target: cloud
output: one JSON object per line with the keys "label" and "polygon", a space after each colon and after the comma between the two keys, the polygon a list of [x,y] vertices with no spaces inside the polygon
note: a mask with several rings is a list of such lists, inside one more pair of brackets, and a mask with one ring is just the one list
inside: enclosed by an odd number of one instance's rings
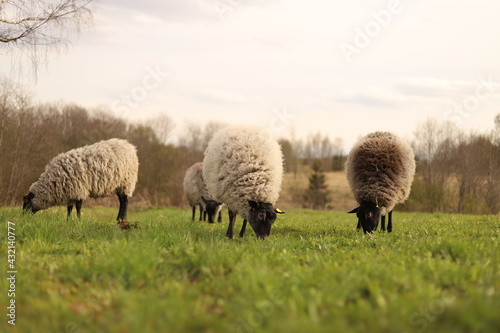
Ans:
{"label": "cloud", "polygon": [[164,21],[188,21],[203,18],[208,18],[215,19],[217,16],[210,1],[206,2],[195,0],[148,0],[144,1],[126,0],[110,0],[104,5],[114,10],[123,11],[127,11],[138,14],[158,18]]}
{"label": "cloud", "polygon": [[397,81],[395,88],[399,91],[407,95],[414,95],[424,97],[434,97],[439,96],[445,98],[453,98],[473,93],[478,83],[477,79],[473,81],[453,80],[455,81],[429,77],[403,77]]}
{"label": "cloud", "polygon": [[202,89],[196,90],[196,89],[185,93],[190,94],[193,99],[203,103],[229,104],[238,104],[246,102],[247,98],[243,95],[227,91],[214,89]]}
{"label": "cloud", "polygon": [[343,103],[349,103],[360,104],[371,107],[388,107],[390,108],[399,106],[405,102],[405,97],[393,91],[377,87],[372,86],[368,88],[363,90],[346,90],[341,93],[340,97],[335,100]]}
{"label": "cloud", "polygon": [[173,0],[147,0],[143,1],[129,0],[108,0],[104,6],[112,7],[113,11],[118,10],[125,10],[165,21],[172,22],[176,22],[200,20],[219,20],[231,13],[238,10],[244,10],[249,8],[266,7],[280,3],[282,0],[265,1],[263,0]]}

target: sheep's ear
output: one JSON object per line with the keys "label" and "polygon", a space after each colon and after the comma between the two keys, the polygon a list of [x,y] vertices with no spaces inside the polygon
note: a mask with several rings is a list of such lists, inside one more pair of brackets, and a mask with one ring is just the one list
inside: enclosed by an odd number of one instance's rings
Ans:
{"label": "sheep's ear", "polygon": [[275,211],[275,213],[279,214],[283,214],[286,213],[278,208],[276,208]]}
{"label": "sheep's ear", "polygon": [[203,196],[201,196],[202,201],[206,204],[207,202],[206,198]]}
{"label": "sheep's ear", "polygon": [[352,213],[357,213],[359,208],[360,207],[356,207],[356,208],[348,212],[349,214]]}
{"label": "sheep's ear", "polygon": [[29,200],[34,198],[34,193],[30,192],[24,196],[23,197],[24,200]]}
{"label": "sheep's ear", "polygon": [[259,205],[258,204],[256,201],[249,200],[248,202],[251,208],[257,209]]}

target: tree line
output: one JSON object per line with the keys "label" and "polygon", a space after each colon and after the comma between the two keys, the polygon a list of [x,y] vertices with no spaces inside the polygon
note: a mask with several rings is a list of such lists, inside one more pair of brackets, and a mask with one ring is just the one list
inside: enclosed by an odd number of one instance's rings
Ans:
{"label": "tree line", "polygon": [[[205,124],[187,123],[174,143],[171,136],[175,125],[170,117],[163,115],[140,122],[131,122],[113,115],[109,110],[89,110],[77,105],[65,103],[38,104],[33,102],[29,93],[7,80],[2,80],[0,87],[0,206],[20,206],[22,196],[39,176],[50,159],[60,153],[78,147],[114,137],[126,139],[137,147],[140,162],[139,177],[134,198],[134,204],[148,206],[185,206],[182,182],[186,168],[203,159],[203,153],[212,135],[225,124],[212,121]],[[409,201],[401,208],[414,211],[428,211],[499,214],[500,210],[500,114],[494,119],[495,129],[490,133],[464,133],[451,123],[441,123],[432,119],[420,125],[416,130],[413,144],[417,160],[417,173]],[[297,207],[325,208],[328,190],[322,182],[322,172],[343,170],[346,152],[341,138],[332,139],[320,133],[313,133],[301,141],[293,137],[280,139],[285,159],[285,171],[297,175],[300,171],[309,173],[313,182],[298,202]]]}
{"label": "tree line", "polygon": [[451,122],[440,122],[431,118],[419,126],[415,132],[415,139],[413,143],[417,159],[417,174],[412,189],[410,199],[407,205],[409,210],[482,214],[498,214],[500,210],[500,113],[494,119],[494,129],[489,133],[468,133],[461,130]]}

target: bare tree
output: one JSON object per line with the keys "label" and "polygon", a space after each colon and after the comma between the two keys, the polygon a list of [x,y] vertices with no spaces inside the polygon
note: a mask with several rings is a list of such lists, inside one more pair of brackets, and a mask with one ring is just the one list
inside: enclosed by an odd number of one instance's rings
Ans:
{"label": "bare tree", "polygon": [[0,154],[1,158],[0,171],[0,188],[2,188],[2,197],[0,200],[3,204],[11,204],[15,199],[17,190],[29,172],[29,166],[26,162],[26,158],[30,150],[26,147],[30,147],[33,142],[32,138],[27,135],[33,131],[33,119],[31,111],[31,94],[10,81],[3,79],[0,83]]}
{"label": "bare tree", "polygon": [[332,170],[335,171],[339,171],[343,170],[344,166],[344,162],[343,142],[342,138],[338,137],[334,139],[333,146],[332,166]]}
{"label": "bare tree", "polygon": [[193,121],[188,121],[184,126],[181,134],[178,139],[179,146],[187,150],[189,157],[189,161],[193,163],[201,161],[203,158],[203,154],[208,145],[208,143],[214,134],[220,129],[228,125],[227,124],[212,121],[205,124],[200,124]]}
{"label": "bare tree", "polygon": [[[415,133],[415,140],[413,144],[420,171],[422,175],[422,192],[421,200],[424,205],[426,210],[433,211],[445,211],[451,204],[448,199],[450,190],[449,177],[451,170],[452,149],[456,144],[460,132],[452,122],[439,122],[435,119],[430,118],[423,123],[419,125]],[[415,195],[419,191],[413,191]],[[418,183],[419,179],[415,182]]]}
{"label": "bare tree", "polygon": [[170,138],[175,127],[175,123],[172,118],[165,114],[160,114],[156,116],[145,121],[144,125],[151,127],[159,140],[163,144],[167,144]]}
{"label": "bare tree", "polygon": [[19,48],[23,55],[28,55],[32,67],[35,74],[37,70],[37,66],[41,59],[40,57],[51,49],[67,45],[72,32],[80,32],[81,26],[92,22],[92,12],[91,5],[94,0],[49,0],[45,1],[33,0],[0,0],[0,43],[7,44]]}
{"label": "bare tree", "polygon": [[178,138],[180,146],[187,148],[189,152],[196,153],[203,152],[203,130],[202,126],[198,123],[193,121],[188,121],[185,125],[181,135]]}
{"label": "bare tree", "polygon": [[494,144],[500,147],[500,113],[495,116],[494,121],[495,127],[492,133],[493,139]]}
{"label": "bare tree", "polygon": [[494,214],[498,213],[500,207],[499,202],[500,184],[498,180],[500,179],[500,160],[499,147],[495,146],[492,141],[490,136],[478,134],[471,134],[461,138],[454,152],[455,160],[454,167],[458,188],[458,204],[457,211],[460,213],[489,213]]}
{"label": "bare tree", "polygon": [[453,123],[449,122],[440,123],[435,119],[431,118],[420,124],[415,133],[415,140],[413,145],[418,159],[429,166],[423,176],[432,181],[441,166],[436,163],[437,160],[443,160],[443,153],[447,151],[444,147],[454,142],[457,138],[459,133],[457,127]]}
{"label": "bare tree", "polygon": [[279,143],[281,146],[284,159],[284,168],[285,172],[293,172],[296,176],[296,174],[298,170],[298,158],[296,155],[294,148],[290,140],[285,139],[281,139],[280,138]]}

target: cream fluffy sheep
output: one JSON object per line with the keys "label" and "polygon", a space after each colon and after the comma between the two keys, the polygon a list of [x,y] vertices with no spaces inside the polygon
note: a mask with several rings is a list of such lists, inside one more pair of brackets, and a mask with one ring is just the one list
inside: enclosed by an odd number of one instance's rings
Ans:
{"label": "cream fluffy sheep", "polygon": [[216,133],[209,143],[205,153],[203,164],[203,176],[209,192],[216,201],[226,204],[229,211],[229,225],[226,235],[232,239],[236,214],[242,216],[244,220],[240,233],[240,237],[244,236],[247,220],[259,238],[266,238],[270,233],[270,229],[276,218],[276,213],[282,213],[273,207],[279,197],[283,175],[283,159],[280,145],[267,131],[256,127],[238,125],[226,127]]}
{"label": "cream fluffy sheep", "polygon": [[110,139],[68,151],[60,154],[52,159],[45,168],[39,179],[30,186],[29,194],[24,197],[23,210],[30,210],[34,213],[52,206],[68,205],[68,218],[75,203],[78,217],[80,217],[80,208],[84,199],[106,197],[116,194],[120,202],[120,206],[117,220],[125,220],[127,212],[128,198],[132,195],[137,181],[139,164],[135,146],[125,140],[117,139]]}
{"label": "cream fluffy sheep", "polygon": [[202,172],[202,162],[198,162],[187,169],[183,182],[183,186],[186,197],[189,204],[192,208],[192,220],[196,219],[195,218],[196,207],[199,206],[200,212],[200,222],[203,218],[204,222],[208,216],[208,223],[214,223],[215,217],[219,212],[218,222],[221,222],[221,205],[218,201],[213,200],[208,192],[207,187],[203,179]]}
{"label": "cream fluffy sheep", "polygon": [[415,160],[413,151],[410,145],[394,134],[387,132],[376,132],[367,135],[355,144],[348,156],[345,168],[348,181],[352,192],[360,206],[348,213],[356,213],[358,218],[358,229],[362,227],[365,233],[375,231],[380,219],[382,219],[381,228],[385,231],[385,214],[389,214],[388,226],[387,231],[392,232],[392,212],[396,204],[402,203],[408,198],[415,172]]}

